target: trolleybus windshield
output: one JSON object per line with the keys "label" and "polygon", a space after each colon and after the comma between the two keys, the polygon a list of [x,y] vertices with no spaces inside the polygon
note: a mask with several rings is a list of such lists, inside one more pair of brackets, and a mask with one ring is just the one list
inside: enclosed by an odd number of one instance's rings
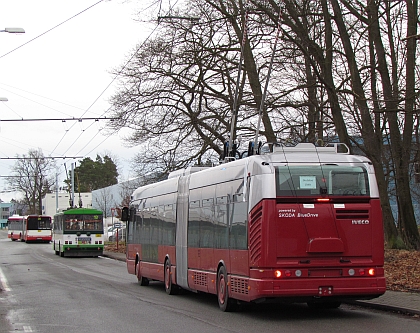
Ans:
{"label": "trolleybus windshield", "polygon": [[51,217],[47,216],[40,217],[36,216],[32,217],[30,215],[27,219],[27,229],[30,230],[47,230],[51,229]]}
{"label": "trolleybus windshield", "polygon": [[320,195],[357,196],[365,196],[369,194],[369,185],[367,172],[364,167],[354,166],[324,165],[303,165],[289,165],[287,166],[280,166],[276,167],[276,188],[277,196],[315,196]]}
{"label": "trolleybus windshield", "polygon": [[78,231],[82,230],[87,231],[103,231],[102,215],[77,215],[79,214],[71,215],[64,215],[65,222],[64,227],[66,231]]}

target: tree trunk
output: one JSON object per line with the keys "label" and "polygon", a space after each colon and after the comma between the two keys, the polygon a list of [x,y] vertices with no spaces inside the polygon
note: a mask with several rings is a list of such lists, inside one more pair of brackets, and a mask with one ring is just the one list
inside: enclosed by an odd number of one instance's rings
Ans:
{"label": "tree trunk", "polygon": [[[342,13],[337,0],[331,0],[335,16],[335,19],[343,45],[347,59],[351,75],[351,81],[356,103],[361,115],[362,127],[362,135],[364,146],[368,156],[372,161],[378,181],[378,185],[381,197],[381,201],[384,217],[384,228],[387,239],[394,237],[394,233],[390,221],[393,221],[385,180],[380,149],[377,148],[381,146],[381,142],[375,133],[373,123],[366,100],[362,82],[357,65],[349,36],[343,20]],[[386,234],[391,231],[391,235]]]}
{"label": "tree trunk", "polygon": [[[386,52],[381,38],[379,22],[378,8],[374,1],[368,1],[368,10],[370,21],[370,31],[377,55],[378,63],[378,70],[381,76],[381,80],[383,89],[386,111],[386,116],[389,123],[390,149],[394,167],[396,196],[398,207],[398,222],[399,230],[405,243],[408,247],[417,249],[420,248],[420,237],[418,231],[413,208],[412,201],[409,176],[409,165],[412,142],[413,122],[413,111],[415,91],[415,60],[416,40],[413,38],[407,40],[406,82],[405,115],[405,121],[403,133],[401,134],[399,122],[398,101],[399,95],[392,93],[395,91],[391,81],[386,58]],[[408,13],[407,30],[408,36],[414,36],[416,32],[417,6],[417,1],[413,4],[407,0],[407,15]],[[397,64],[393,63],[392,66],[397,68]]]}
{"label": "tree trunk", "polygon": [[[384,152],[384,148],[382,139],[383,135],[382,130],[382,114],[378,112],[374,114],[375,116],[375,132],[378,138],[379,150],[382,151],[382,158],[385,162],[382,166],[377,168],[378,173],[376,175],[379,191],[381,198],[381,203],[383,214],[383,218],[385,238],[387,245],[392,248],[397,246],[398,232],[390,204],[388,192],[389,182],[385,176],[385,172],[384,168],[389,171],[388,164],[386,160],[386,154]],[[372,92],[373,104],[375,110],[380,110],[379,98],[377,91],[377,84],[376,63],[374,41],[373,41],[375,33],[372,29],[373,24],[368,24],[369,40],[369,45],[371,81],[370,83]],[[371,16],[368,11],[369,17],[369,23],[372,19]]]}
{"label": "tree trunk", "polygon": [[[413,143],[414,111],[414,102],[416,94],[415,88],[416,54],[416,47],[417,43],[416,38],[407,38],[406,82],[405,105],[405,122],[404,126],[402,150],[402,162],[401,169],[397,171],[400,191],[397,194],[401,208],[401,231],[405,242],[415,249],[420,249],[420,237],[413,209],[409,175],[409,166]],[[417,23],[418,1],[406,0],[407,6],[407,36],[417,36]]]}
{"label": "tree trunk", "polygon": [[[250,43],[246,35],[245,36],[245,42],[243,46],[243,51],[244,69],[247,75],[248,79],[253,95],[256,107],[256,111],[261,104],[262,98],[262,88],[261,84],[260,79]],[[272,126],[271,121],[267,112],[266,108],[262,108],[262,122],[264,126],[264,131],[259,131],[265,135],[267,142],[273,142],[277,141],[277,139]],[[237,21],[232,17],[231,23],[238,38],[241,42],[244,38],[244,33],[246,34],[247,26],[243,32]],[[238,12],[242,12],[241,15],[244,22],[245,20],[245,15],[244,8],[242,7],[238,9]],[[225,11],[224,15],[229,16],[227,11],[221,2],[221,8]],[[241,1],[239,5],[244,5]]]}
{"label": "tree trunk", "polygon": [[[312,72],[312,68],[310,64],[309,57],[308,55],[305,55],[305,64],[307,85],[308,101],[308,130],[307,141],[309,142],[316,143],[317,138],[316,135],[317,126],[319,119],[319,111],[316,94],[316,80]],[[319,139],[323,139],[321,136]]]}
{"label": "tree trunk", "polygon": [[[293,40],[300,48],[304,54],[309,54],[314,63],[311,65],[314,67],[319,66],[320,70],[317,74],[319,79],[324,85],[326,89],[328,97],[328,101],[331,109],[331,113],[337,134],[341,143],[345,143],[351,150],[351,144],[341,110],[334,82],[332,74],[332,56],[331,49],[326,51],[326,56],[324,56],[323,51],[314,41],[310,39],[307,29],[299,20],[300,15],[296,10],[293,1],[285,1],[287,11],[289,16],[284,15],[284,23],[289,26],[298,37],[298,40]],[[331,36],[327,30],[326,39],[326,45],[331,45]],[[326,21],[331,19],[328,12],[323,14]],[[323,10],[327,10],[326,0],[322,0]]]}

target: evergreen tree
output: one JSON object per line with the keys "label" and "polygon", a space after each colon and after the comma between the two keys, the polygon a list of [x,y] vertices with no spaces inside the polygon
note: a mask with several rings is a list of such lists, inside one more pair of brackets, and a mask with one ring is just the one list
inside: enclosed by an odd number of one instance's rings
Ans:
{"label": "evergreen tree", "polygon": [[[105,155],[103,158],[98,154],[95,161],[88,157],[79,162],[79,165],[75,167],[74,171],[75,175],[75,192],[89,192],[119,183],[118,182],[118,175],[117,167],[113,160],[109,156]],[[69,177],[65,182],[70,189],[71,186],[71,175],[69,171]]]}

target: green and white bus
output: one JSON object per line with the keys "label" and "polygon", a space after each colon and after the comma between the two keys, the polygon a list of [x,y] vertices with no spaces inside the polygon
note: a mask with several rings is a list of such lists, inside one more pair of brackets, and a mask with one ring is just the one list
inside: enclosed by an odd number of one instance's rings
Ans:
{"label": "green and white bus", "polygon": [[71,208],[55,215],[53,225],[53,249],[56,255],[70,257],[99,256],[103,254],[104,240],[103,213],[99,210],[87,208]]}

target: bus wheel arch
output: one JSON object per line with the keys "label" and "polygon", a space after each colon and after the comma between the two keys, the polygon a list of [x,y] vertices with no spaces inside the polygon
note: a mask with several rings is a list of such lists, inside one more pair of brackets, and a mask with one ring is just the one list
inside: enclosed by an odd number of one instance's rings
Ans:
{"label": "bus wheel arch", "polygon": [[227,271],[224,263],[220,263],[218,268],[217,275],[217,296],[219,307],[222,311],[227,312],[233,311],[236,309],[237,301],[229,297],[229,287]]}

